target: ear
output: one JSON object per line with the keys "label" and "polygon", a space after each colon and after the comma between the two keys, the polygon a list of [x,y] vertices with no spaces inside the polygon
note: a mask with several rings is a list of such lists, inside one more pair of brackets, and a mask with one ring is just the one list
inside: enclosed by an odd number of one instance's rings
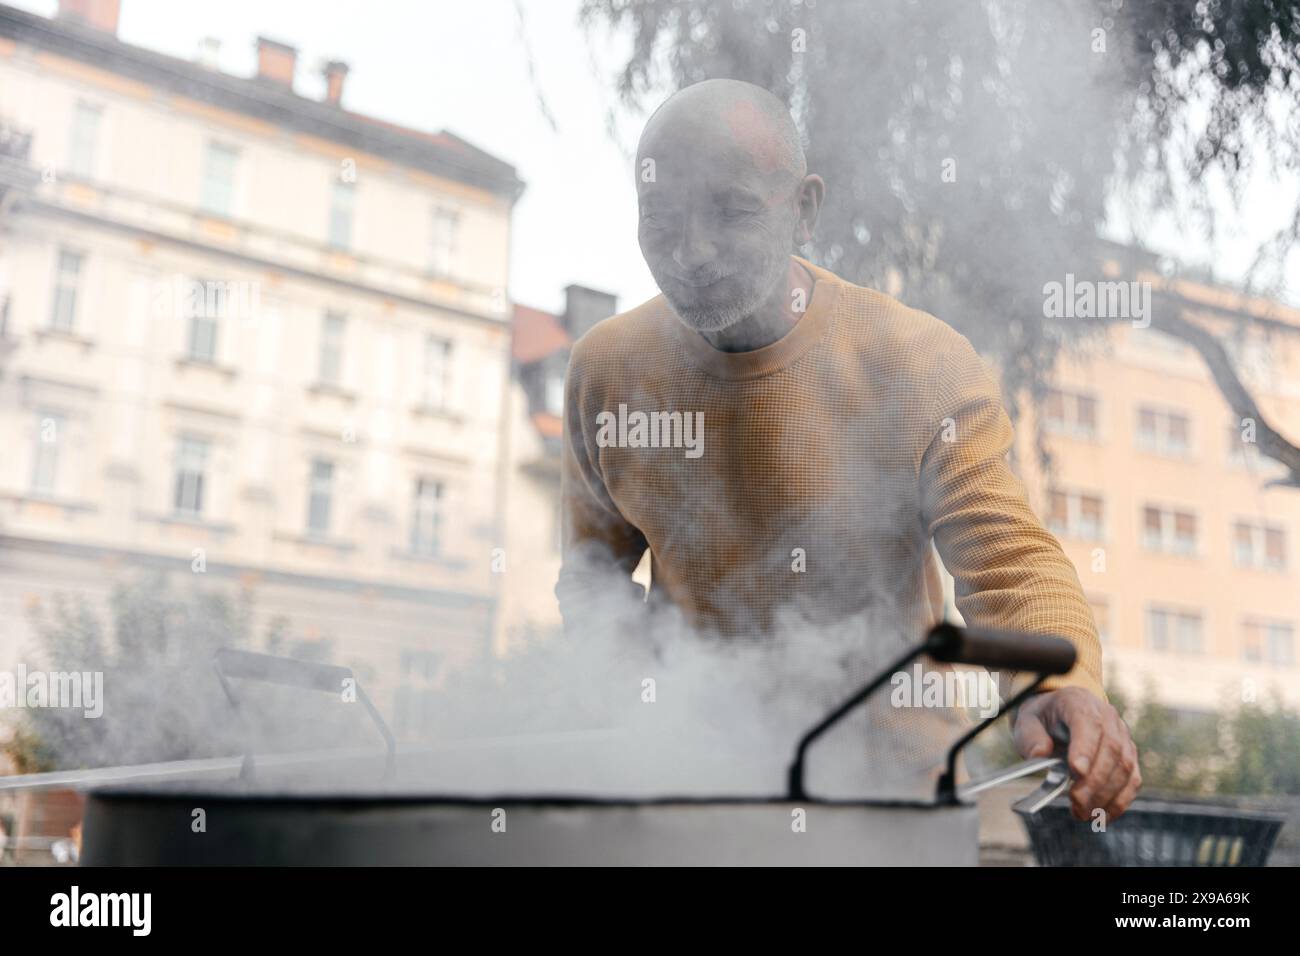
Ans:
{"label": "ear", "polygon": [[794,237],[795,242],[801,245],[810,241],[819,215],[825,192],[825,184],[821,177],[815,174],[808,174],[800,183],[797,196],[798,208],[798,217],[795,224]]}

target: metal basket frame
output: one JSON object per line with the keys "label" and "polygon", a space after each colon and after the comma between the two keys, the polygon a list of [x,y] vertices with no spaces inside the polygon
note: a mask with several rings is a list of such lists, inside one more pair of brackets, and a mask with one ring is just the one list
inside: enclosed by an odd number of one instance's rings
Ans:
{"label": "metal basket frame", "polygon": [[1074,820],[1067,798],[1059,798],[1035,813],[1020,813],[1038,866],[1212,867],[1216,866],[1265,866],[1285,819],[1279,815],[1218,805],[1139,799],[1123,816],[1108,823],[1104,831],[1095,831],[1091,822]]}

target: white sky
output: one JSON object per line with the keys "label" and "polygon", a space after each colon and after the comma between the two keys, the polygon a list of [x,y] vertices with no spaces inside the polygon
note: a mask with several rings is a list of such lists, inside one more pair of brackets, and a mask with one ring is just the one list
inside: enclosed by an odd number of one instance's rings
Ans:
{"label": "white sky", "polygon": [[[334,57],[350,64],[344,99],[347,108],[425,130],[447,129],[515,166],[528,188],[514,210],[510,294],[515,301],[555,311],[562,307],[562,287],[573,282],[616,293],[623,309],[658,294],[636,244],[635,198],[630,155],[642,118],[620,115],[620,145],[612,141],[606,127],[606,114],[616,103],[610,79],[621,51],[605,37],[593,47],[577,24],[578,0],[523,0],[537,84],[531,79],[513,0],[329,0],[123,0],[119,37],[126,42],[191,59],[205,35],[221,40],[220,69],[240,76],[254,73],[254,38],[261,33],[299,48],[298,92],[319,97],[323,86],[316,66]],[[1219,218],[1228,231],[1216,250],[1192,249],[1176,227],[1167,223],[1145,231],[1147,245],[1186,261],[1212,263],[1220,275],[1235,276],[1249,263],[1250,243],[1280,225],[1296,189],[1262,181],[1249,191],[1243,219],[1234,225],[1226,214]],[[53,15],[57,0],[4,0],[43,15]],[[1124,242],[1130,237],[1113,205],[1111,236]],[[536,104],[539,87],[559,129],[553,132]],[[1292,269],[1292,288],[1300,287]]]}

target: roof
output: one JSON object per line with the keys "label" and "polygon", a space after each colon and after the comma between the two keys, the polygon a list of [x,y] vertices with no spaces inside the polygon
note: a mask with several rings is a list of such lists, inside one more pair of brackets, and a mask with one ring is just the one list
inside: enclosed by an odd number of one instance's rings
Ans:
{"label": "roof", "polygon": [[567,349],[572,345],[572,341],[559,316],[537,309],[517,304],[514,309],[514,318],[512,340],[512,358],[519,364],[524,365],[536,362]]}
{"label": "roof", "polygon": [[541,435],[546,438],[562,438],[563,424],[561,417],[548,412],[538,411],[531,416],[531,420],[534,426]]}
{"label": "roof", "polygon": [[191,61],[128,44],[110,34],[66,19],[50,19],[0,4],[0,36],[107,70],[206,103],[250,115],[280,126],[384,157],[388,161],[483,188],[514,202],[521,194],[524,184],[510,164],[445,131],[433,133],[412,129],[300,95],[287,87],[255,77],[240,77],[219,72]]}

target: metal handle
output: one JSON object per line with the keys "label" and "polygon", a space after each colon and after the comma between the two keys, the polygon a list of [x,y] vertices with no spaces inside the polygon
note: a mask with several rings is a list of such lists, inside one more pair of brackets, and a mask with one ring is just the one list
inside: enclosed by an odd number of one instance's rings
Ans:
{"label": "metal handle", "polygon": [[1076,651],[1074,645],[1062,638],[1044,635],[982,629],[969,629],[946,623],[941,623],[932,628],[923,642],[896,660],[804,734],[798,743],[788,771],[787,795],[790,800],[805,800],[804,769],[806,753],[813,742],[889,680],[892,675],[924,653],[943,663],[956,663],[1035,671],[1038,677],[997,712],[959,739],[947,754],[947,767],[939,782],[937,800],[944,804],[958,801],[956,784],[956,759],[961,749],[995,721],[1029,697],[1049,675],[1067,673],[1075,665]]}
{"label": "metal handle", "polygon": [[1074,780],[1063,760],[1060,765],[1050,769],[1044,781],[1037,790],[1015,802],[1012,806],[1013,811],[1032,816],[1069,788]]}
{"label": "metal handle", "polygon": [[900,670],[927,650],[928,641],[905,654],[879,673],[866,685],[846,700],[816,725],[804,734],[797,745],[795,754],[788,771],[787,795],[789,800],[802,800],[808,798],[803,785],[805,754],[816,739],[853,709],[868,698],[873,692],[890,679],[891,675]]}
{"label": "metal handle", "polygon": [[1077,652],[1073,644],[1060,637],[998,630],[964,628],[948,623],[941,623],[932,630],[927,640],[929,655],[941,662],[983,666],[987,668],[1034,672],[1049,675],[1059,675],[1069,672],[1076,662]]}
{"label": "metal handle", "polygon": [[[214,670],[233,709],[240,711],[239,704],[227,679],[231,677],[330,693],[341,693],[345,680],[352,680],[357,697],[384,738],[386,749],[385,779],[390,781],[395,776],[396,741],[388,726],[349,668],[222,647],[214,655]],[[253,765],[252,753],[244,755],[241,777],[251,778]]]}
{"label": "metal handle", "polygon": [[354,677],[351,668],[222,647],[214,654],[214,664],[219,675],[326,692],[339,692],[343,686],[343,681]]}
{"label": "metal handle", "polygon": [[1040,771],[1060,768],[1065,765],[1063,758],[1056,756],[1029,759],[1002,769],[994,773],[967,784],[959,788],[959,795],[964,799],[983,791]]}

